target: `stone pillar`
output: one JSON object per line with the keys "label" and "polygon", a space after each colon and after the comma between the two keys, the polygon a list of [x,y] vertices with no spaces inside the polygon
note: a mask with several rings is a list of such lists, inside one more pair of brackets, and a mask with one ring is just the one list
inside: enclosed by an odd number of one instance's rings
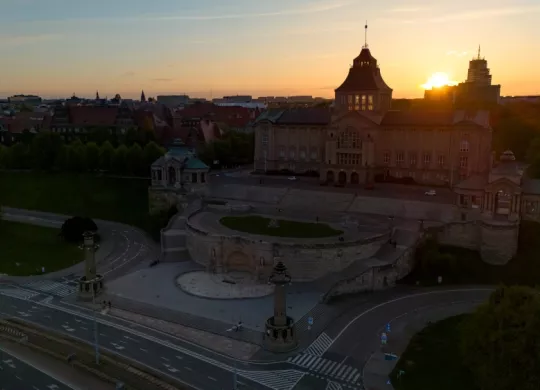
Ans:
{"label": "stone pillar", "polygon": [[284,285],[276,284],[274,292],[274,324],[278,326],[282,326],[286,325],[287,320],[286,311],[286,298],[285,289]]}
{"label": "stone pillar", "polygon": [[79,293],[78,295],[79,299],[86,301],[95,301],[95,298],[104,290],[103,277],[97,273],[95,257],[95,251],[98,247],[94,241],[95,233],[88,231],[83,234],[84,243],[80,248],[85,251],[85,275],[79,279]]}
{"label": "stone pillar", "polygon": [[294,320],[286,315],[286,286],[290,283],[291,279],[284,264],[280,261],[275,266],[269,280],[270,283],[275,285],[274,300],[274,315],[267,320],[265,324],[264,345],[267,349],[273,352],[288,352],[294,349],[298,346],[298,342],[294,328]]}
{"label": "stone pillar", "polygon": [[96,276],[95,250],[94,233],[88,231],[83,234],[84,242],[83,246],[85,253],[84,257],[85,259],[85,275],[88,280],[93,280]]}

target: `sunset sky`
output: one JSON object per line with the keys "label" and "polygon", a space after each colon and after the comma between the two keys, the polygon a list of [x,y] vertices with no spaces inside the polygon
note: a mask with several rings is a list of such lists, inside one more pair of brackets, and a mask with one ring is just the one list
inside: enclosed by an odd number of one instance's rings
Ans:
{"label": "sunset sky", "polygon": [[36,94],[46,97],[93,96],[98,89],[102,98],[119,93],[124,97],[138,97],[142,88],[148,96],[186,93],[195,97],[217,97],[225,94],[333,96],[333,91],[345,78],[350,64],[364,43],[364,22],[368,20],[368,41],[370,49],[379,62],[384,79],[394,90],[394,97],[419,97],[423,94],[421,86],[435,72],[445,72],[455,81],[465,80],[469,60],[475,55],[479,43],[492,71],[494,83],[502,85],[502,95],[525,95],[540,94],[540,44],[539,40],[540,0],[439,0],[435,1],[391,0],[376,1],[358,0],[95,0],[0,0],[0,98],[17,93]]}

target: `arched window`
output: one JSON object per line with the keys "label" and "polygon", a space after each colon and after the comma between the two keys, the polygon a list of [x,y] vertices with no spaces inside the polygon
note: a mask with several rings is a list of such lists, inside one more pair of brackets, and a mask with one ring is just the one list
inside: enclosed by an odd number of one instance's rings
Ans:
{"label": "arched window", "polygon": [[469,150],[469,142],[466,140],[462,140],[460,144],[460,152],[468,152]]}

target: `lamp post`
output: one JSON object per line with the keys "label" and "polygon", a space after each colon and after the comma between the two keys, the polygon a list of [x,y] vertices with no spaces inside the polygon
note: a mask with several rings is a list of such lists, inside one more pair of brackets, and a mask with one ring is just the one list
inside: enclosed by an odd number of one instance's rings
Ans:
{"label": "lamp post", "polygon": [[[94,311],[93,319],[94,325],[94,339],[95,355],[95,359],[96,365],[99,365],[100,363],[99,341],[99,337],[98,328],[97,318],[95,310]],[[92,301],[94,305],[95,303],[95,291],[93,291],[93,296]]]}

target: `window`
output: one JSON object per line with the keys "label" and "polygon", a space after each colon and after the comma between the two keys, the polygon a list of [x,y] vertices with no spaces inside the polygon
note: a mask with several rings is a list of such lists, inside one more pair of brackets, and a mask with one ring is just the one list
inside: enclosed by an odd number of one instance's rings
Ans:
{"label": "window", "polygon": [[317,152],[316,150],[312,150],[311,153],[311,158],[312,160],[316,160],[317,158]]}
{"label": "window", "polygon": [[398,164],[402,164],[404,161],[404,153],[402,152],[397,152],[396,155],[396,163]]}
{"label": "window", "polygon": [[162,179],[162,170],[160,169],[158,170],[157,171],[157,180],[161,181]]}
{"label": "window", "polygon": [[389,164],[390,162],[390,153],[388,152],[384,152],[383,158],[383,162],[386,164]]}
{"label": "window", "polygon": [[409,154],[409,162],[410,166],[416,166],[417,162],[417,157],[416,153],[412,152],[410,153]]}
{"label": "window", "polygon": [[296,154],[294,149],[290,149],[289,157],[292,159],[294,159],[296,155]]}
{"label": "window", "polygon": [[305,150],[301,150],[299,154],[301,159],[305,159],[306,158],[306,154]]}
{"label": "window", "polygon": [[361,110],[364,111],[366,110],[366,101],[367,97],[366,95],[362,95],[361,106]]}
{"label": "window", "polygon": [[431,154],[429,153],[424,153],[423,157],[423,161],[424,165],[430,165],[431,161]]}
{"label": "window", "polygon": [[360,95],[355,95],[354,108],[355,110],[359,110],[360,108]]}
{"label": "window", "polygon": [[462,140],[460,144],[460,152],[468,152],[469,150],[469,142],[465,140]]}
{"label": "window", "polygon": [[191,182],[193,183],[197,183],[197,173],[192,173],[191,176]]}
{"label": "window", "polygon": [[279,156],[280,158],[284,158],[285,156],[285,151],[282,147],[279,151]]}
{"label": "window", "polygon": [[402,175],[401,171],[396,171],[395,173],[395,177],[397,178],[401,178],[402,176]]}
{"label": "window", "polygon": [[268,143],[268,130],[264,129],[262,133],[261,140],[262,141],[262,145],[267,145]]}
{"label": "window", "polygon": [[361,163],[361,154],[349,153],[338,153],[337,156],[337,163],[340,165],[357,165]]}
{"label": "window", "polygon": [[201,183],[205,183],[206,182],[205,173],[203,172],[200,177],[201,177]]}
{"label": "window", "polygon": [[467,168],[468,166],[468,157],[466,156],[461,156],[460,159],[460,168]]}
{"label": "window", "polygon": [[445,156],[441,155],[440,155],[438,157],[438,163],[439,167],[443,167],[445,163]]}
{"label": "window", "polygon": [[361,148],[361,144],[358,132],[357,132],[353,129],[347,129],[347,130],[339,134],[337,143],[337,147],[340,148],[357,148],[357,147]]}
{"label": "window", "polygon": [[373,95],[368,95],[368,110],[371,111],[374,109],[373,102]]}

